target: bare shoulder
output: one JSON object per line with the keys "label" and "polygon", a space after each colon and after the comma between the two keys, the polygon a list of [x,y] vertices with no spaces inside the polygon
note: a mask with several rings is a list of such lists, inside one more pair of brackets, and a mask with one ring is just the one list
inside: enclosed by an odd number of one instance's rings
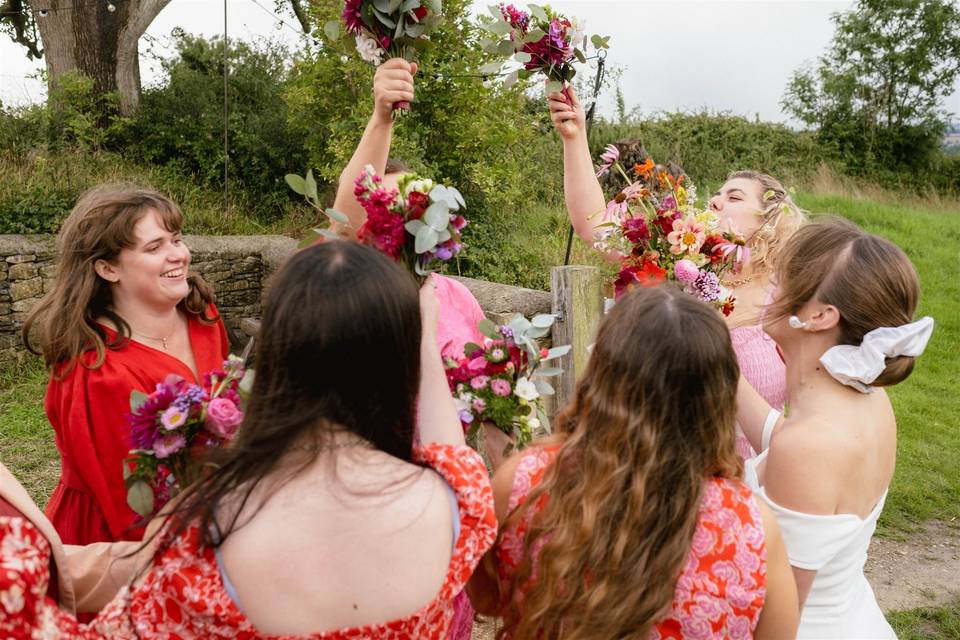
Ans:
{"label": "bare shoulder", "polygon": [[837,507],[838,495],[847,471],[846,448],[833,425],[821,418],[812,418],[804,420],[793,419],[779,431],[771,442],[765,468],[764,487],[767,496],[778,505],[796,511],[813,514],[833,514]]}

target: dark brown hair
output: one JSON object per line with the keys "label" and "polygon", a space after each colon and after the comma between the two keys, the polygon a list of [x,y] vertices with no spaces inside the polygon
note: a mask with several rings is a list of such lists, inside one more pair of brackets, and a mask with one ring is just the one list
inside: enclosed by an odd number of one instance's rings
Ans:
{"label": "dark brown hair", "polygon": [[[197,522],[205,545],[218,545],[243,523],[237,521],[252,493],[266,478],[282,471],[288,479],[314,462],[338,430],[355,434],[377,449],[411,463],[415,421],[415,405],[419,382],[421,329],[418,290],[411,275],[380,252],[354,242],[329,241],[303,249],[292,256],[273,279],[265,304],[256,356],[257,365],[249,404],[235,442],[227,449],[214,451],[216,473],[188,488],[176,510],[172,535],[165,535],[159,553],[188,526]],[[216,519],[218,506],[230,495],[241,505],[221,520]],[[302,454],[295,466],[286,455],[296,451]],[[210,531],[215,521],[219,534]]]}
{"label": "dark brown hair", "polygon": [[647,638],[651,627],[670,611],[676,583],[692,543],[704,482],[709,477],[739,478],[743,465],[735,451],[735,397],[740,372],[726,325],[714,309],[669,285],[653,289],[638,288],[620,299],[603,322],[586,371],[577,386],[575,399],[554,421],[564,440],[555,460],[522,507],[510,515],[508,523],[521,517],[524,509],[547,502],[535,516],[524,540],[524,559],[510,583],[506,598],[505,625],[497,638],[531,639]]}
{"label": "dark brown hair", "polygon": [[[61,364],[56,373],[64,376],[75,365],[77,357],[91,349],[96,350],[96,358],[89,368],[96,368],[103,364],[106,349],[120,349],[130,337],[130,328],[126,321],[112,310],[112,293],[108,283],[95,272],[95,265],[99,260],[114,261],[123,249],[136,245],[135,226],[149,210],[156,211],[167,231],[176,232],[182,228],[183,216],[176,204],[157,192],[128,184],[98,186],[85,192],[79,199],[61,228],[56,245],[57,274],[54,286],[32,310],[23,327],[22,339],[29,350],[43,356],[46,366],[52,369]],[[205,316],[214,299],[213,290],[199,275],[189,276],[189,293],[179,305],[182,310],[208,323],[218,318]],[[101,317],[109,319],[117,329],[117,340],[107,343],[107,334],[97,321]]]}
{"label": "dark brown hair", "polygon": [[[838,344],[858,346],[869,331],[882,327],[896,327],[912,322],[919,302],[920,284],[915,268],[904,252],[892,242],[864,231],[851,222],[838,218],[826,218],[807,225],[796,232],[784,248],[776,273],[778,289],[777,296],[767,313],[771,319],[784,318],[797,312],[803,305],[812,300],[835,306],[840,314]],[[872,384],[879,386],[889,386],[905,380],[912,371],[915,359],[909,355],[887,359],[885,369]]]}

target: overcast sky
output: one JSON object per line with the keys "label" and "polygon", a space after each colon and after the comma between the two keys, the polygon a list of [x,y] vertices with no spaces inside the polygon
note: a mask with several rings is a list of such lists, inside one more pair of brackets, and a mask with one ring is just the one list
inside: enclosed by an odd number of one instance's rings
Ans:
{"label": "overcast sky", "polygon": [[[807,62],[813,62],[827,48],[833,32],[830,14],[850,8],[854,2],[830,0],[658,0],[560,0],[551,3],[558,11],[585,19],[587,32],[611,36],[608,61],[625,69],[621,86],[628,108],[639,106],[644,113],[665,110],[709,108],[768,120],[787,121],[779,106],[790,73]],[[158,64],[146,53],[151,44],[160,54],[166,50],[161,45],[174,27],[208,36],[223,33],[223,0],[173,0],[152,24],[142,45],[142,75],[145,85],[158,78]],[[228,30],[231,37],[279,39],[295,47],[302,40],[292,28],[298,26],[292,16],[283,16],[286,26],[272,16],[273,0],[228,0]],[[27,60],[23,48],[0,35],[0,100],[9,105],[40,101],[44,98],[44,84],[30,77],[43,63]],[[960,115],[960,80],[955,93],[943,104],[948,110]],[[601,104],[601,112],[610,114],[613,108],[612,92]],[[493,3],[477,2],[478,7]],[[580,73],[593,74],[588,68]]]}

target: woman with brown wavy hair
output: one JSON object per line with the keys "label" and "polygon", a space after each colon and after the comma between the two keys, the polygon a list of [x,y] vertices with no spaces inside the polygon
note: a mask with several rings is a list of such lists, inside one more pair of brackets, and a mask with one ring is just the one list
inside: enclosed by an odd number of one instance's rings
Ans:
{"label": "woman with brown wavy hair", "polygon": [[804,638],[895,638],[863,573],[867,552],[895,470],[897,426],[891,402],[883,388],[907,379],[933,331],[933,318],[914,319],[920,299],[919,277],[906,254],[892,242],[866,232],[846,220],[818,220],[796,233],[786,247],[777,271],[778,290],[763,327],[782,349],[787,366],[789,418],[784,418],[743,380],[738,398],[738,419],[760,455],[746,463],[746,480],[769,505],[780,523],[803,609],[798,636]]}
{"label": "woman with brown wavy hair", "polygon": [[500,639],[697,637],[706,638],[790,638],[797,625],[797,599],[776,522],[740,480],[742,464],[735,450],[735,399],[739,371],[725,323],[714,310],[671,286],[632,291],[619,301],[604,320],[586,372],[578,384],[575,399],[555,420],[557,433],[509,459],[495,474],[493,488],[500,529],[498,541],[472,579],[469,592],[478,611],[504,617]]}
{"label": "woman with brown wavy hair", "polygon": [[188,276],[190,253],[181,236],[183,214],[173,202],[156,192],[129,185],[96,187],[81,196],[62,228],[57,240],[57,273],[55,285],[33,309],[23,328],[23,339],[31,350],[40,354],[52,374],[44,403],[61,455],[61,477],[45,510],[66,545],[141,538],[142,530],[133,528],[136,516],[126,502],[123,463],[131,447],[130,430],[125,418],[132,390],[149,393],[171,373],[189,380],[201,380],[203,374],[220,366],[227,353],[226,331],[213,304],[212,290],[198,277]]}

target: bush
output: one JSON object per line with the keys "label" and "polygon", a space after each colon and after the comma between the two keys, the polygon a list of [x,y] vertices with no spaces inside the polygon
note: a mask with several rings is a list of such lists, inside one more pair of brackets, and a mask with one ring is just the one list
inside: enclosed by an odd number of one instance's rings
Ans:
{"label": "bush", "polygon": [[[218,37],[208,40],[197,36],[183,35],[178,37],[176,55],[163,63],[167,78],[159,85],[145,90],[127,154],[135,154],[153,164],[172,165],[177,171],[192,176],[196,182],[214,188],[222,188],[224,151],[223,136],[223,43]],[[258,207],[259,217],[276,217],[290,200],[282,178],[287,173],[302,170],[307,158],[302,136],[288,122],[288,109],[283,97],[288,73],[285,65],[290,53],[278,43],[237,43],[229,45],[229,178],[232,189],[240,188],[261,201]]]}

